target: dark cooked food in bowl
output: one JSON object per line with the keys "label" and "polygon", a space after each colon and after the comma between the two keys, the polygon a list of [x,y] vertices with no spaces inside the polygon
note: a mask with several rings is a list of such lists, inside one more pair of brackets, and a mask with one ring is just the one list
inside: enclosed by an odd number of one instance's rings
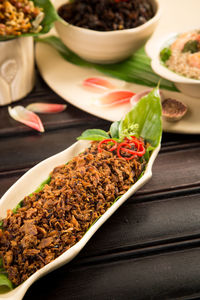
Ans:
{"label": "dark cooked food in bowl", "polygon": [[73,0],[61,6],[58,10],[58,14],[67,22],[71,24],[76,26],[94,30],[99,31],[108,31],[128,29],[134,28],[139,26],[145,23],[152,18],[155,14],[153,7],[150,0],[99,0]]}
{"label": "dark cooked food in bowl", "polygon": [[[92,224],[121,196],[136,182],[143,171],[147,162],[143,157],[135,156],[135,159],[129,159],[133,154],[120,152],[125,157],[119,157],[116,150],[110,151],[113,146],[111,143],[103,143],[93,142],[91,146],[82,153],[75,157],[67,164],[55,168],[51,174],[49,182],[41,191],[32,194],[24,198],[22,202],[22,206],[15,211],[8,210],[6,218],[2,220],[2,231],[0,228],[0,259],[3,258],[3,266],[8,275],[8,277],[16,286],[23,282],[39,269],[52,261],[78,242],[83,236]],[[142,140],[137,141],[145,146]]]}

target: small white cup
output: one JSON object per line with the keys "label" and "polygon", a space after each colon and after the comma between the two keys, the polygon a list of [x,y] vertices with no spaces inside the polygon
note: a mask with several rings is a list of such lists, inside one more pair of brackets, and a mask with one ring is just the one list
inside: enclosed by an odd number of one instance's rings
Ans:
{"label": "small white cup", "polygon": [[17,38],[10,40],[0,42],[0,106],[6,105],[18,100],[22,98],[28,94],[32,89],[34,85],[35,78],[34,73],[34,44],[33,37],[17,37]]}

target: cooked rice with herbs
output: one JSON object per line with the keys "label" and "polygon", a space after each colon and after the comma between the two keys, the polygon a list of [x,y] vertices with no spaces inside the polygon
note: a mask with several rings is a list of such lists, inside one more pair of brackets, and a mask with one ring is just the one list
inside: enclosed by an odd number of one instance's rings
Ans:
{"label": "cooked rice with herbs", "polygon": [[[182,53],[179,51],[174,50],[169,60],[166,62],[166,66],[173,71],[186,77],[194,79],[199,79],[200,81],[200,68],[193,66],[192,66],[188,63],[192,58],[192,54],[188,52],[186,53]],[[200,60],[200,52],[199,54],[199,62]]]}
{"label": "cooked rice with herbs", "polygon": [[41,8],[35,6],[33,1],[23,0],[0,0],[0,35],[3,36],[19,36],[25,33],[33,33],[33,32],[37,33],[41,31],[42,27],[40,24],[42,22],[44,15]]}
{"label": "cooked rice with herbs", "polygon": [[178,36],[174,42],[168,47],[163,49],[160,54],[162,60],[168,68],[176,73],[184,76],[189,78],[196,79],[200,80],[200,31],[196,30],[190,32],[184,33]]}
{"label": "cooked rice with herbs", "polygon": [[[101,152],[98,151],[98,142],[93,142],[91,146],[82,153],[75,157],[67,164],[55,168],[51,174],[51,180],[42,190],[24,198],[22,205],[15,213],[9,209],[6,218],[2,220],[2,229],[0,229],[0,257],[3,261],[3,266],[8,275],[9,279],[17,286],[38,270],[53,260],[78,242],[83,236],[92,224],[113,204],[116,199],[124,194],[138,179],[145,167],[146,163],[145,158],[136,156],[130,160],[118,157],[117,150],[110,151],[112,146],[109,144],[102,144]],[[124,157],[128,158],[131,155],[126,153]]]}

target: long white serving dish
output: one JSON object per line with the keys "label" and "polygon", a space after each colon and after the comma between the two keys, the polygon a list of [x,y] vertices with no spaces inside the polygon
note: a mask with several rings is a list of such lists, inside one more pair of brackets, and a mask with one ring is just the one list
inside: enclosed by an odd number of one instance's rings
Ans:
{"label": "long white serving dish", "polygon": [[[80,241],[53,261],[42,268],[29,277],[26,281],[13,290],[5,294],[0,294],[0,300],[21,300],[29,287],[38,279],[48,273],[69,262],[78,254],[88,241],[99,228],[122,204],[151,178],[152,174],[152,167],[155,159],[160,149],[160,145],[153,151],[143,176],[118,200],[111,206],[85,234]],[[84,150],[90,145],[90,141],[78,141],[67,149],[41,162],[24,174],[3,196],[0,201],[0,219],[6,217],[7,209],[13,209],[25,196],[30,194],[40,186],[43,181],[47,179],[50,173],[55,167],[66,163]]]}

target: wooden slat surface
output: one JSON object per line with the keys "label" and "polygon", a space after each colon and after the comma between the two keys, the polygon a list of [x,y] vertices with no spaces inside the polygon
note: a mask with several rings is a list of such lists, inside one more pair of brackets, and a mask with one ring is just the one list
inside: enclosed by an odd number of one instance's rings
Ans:
{"label": "wooden slat surface", "polygon": [[[198,135],[185,135],[164,133],[162,141],[162,147],[153,167],[153,177],[147,184],[127,201],[98,231],[82,251],[72,262],[41,279],[30,288],[24,298],[25,300],[40,299],[44,300],[83,299],[107,299],[111,300],[138,299],[200,299],[200,140]],[[41,117],[47,131],[43,134],[37,133],[10,119],[7,112],[7,107],[0,108],[0,197],[19,178],[31,167],[42,160],[70,146],[85,128],[95,128],[109,129],[110,123],[92,116],[70,105],[67,110],[61,114]],[[35,101],[66,103],[47,87],[41,78],[37,74],[37,85],[31,94],[18,104],[26,105]]]}
{"label": "wooden slat surface", "polygon": [[103,299],[124,299],[131,300],[135,299],[139,300],[150,299],[162,300],[167,299],[191,299],[191,294],[193,299],[200,299],[199,288],[200,266],[199,255],[200,257],[200,248],[191,248],[186,250],[158,253],[152,255],[134,259],[130,257],[126,259],[118,259],[106,263],[92,264],[80,267],[73,263],[63,267],[59,270],[50,275],[48,275],[39,282],[34,284],[32,288],[27,293],[24,299],[28,300],[39,299],[37,300],[50,299],[66,299],[70,300],[81,299],[81,300],[92,299],[100,300]]}

